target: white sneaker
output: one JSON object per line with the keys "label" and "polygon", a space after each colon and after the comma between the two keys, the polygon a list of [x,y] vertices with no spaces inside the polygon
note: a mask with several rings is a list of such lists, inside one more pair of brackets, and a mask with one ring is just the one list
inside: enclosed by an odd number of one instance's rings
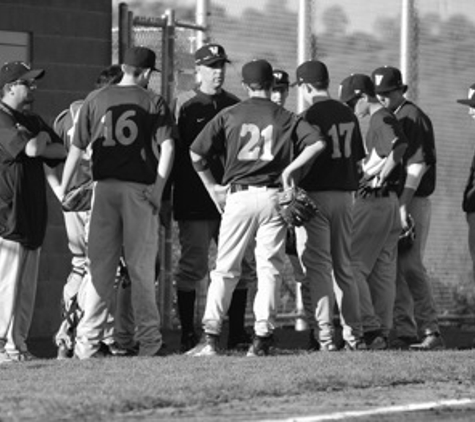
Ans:
{"label": "white sneaker", "polygon": [[217,348],[219,337],[216,335],[209,334],[205,334],[203,340],[198,345],[191,349],[187,352],[185,354],[189,356],[198,357],[217,356],[218,354]]}
{"label": "white sneaker", "polygon": [[8,363],[12,363],[13,361],[10,357],[7,352],[3,351],[1,351],[0,354],[0,364]]}

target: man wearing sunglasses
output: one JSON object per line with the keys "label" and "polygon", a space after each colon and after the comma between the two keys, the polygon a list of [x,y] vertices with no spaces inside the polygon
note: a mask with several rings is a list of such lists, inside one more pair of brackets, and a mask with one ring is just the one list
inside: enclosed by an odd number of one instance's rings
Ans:
{"label": "man wearing sunglasses", "polygon": [[27,111],[34,99],[33,91],[36,86],[36,81],[46,73],[42,69],[34,70],[24,63],[17,61],[6,63],[0,70],[0,87],[1,91],[0,112],[0,364],[15,361],[24,361],[34,359],[27,349],[26,340],[33,314],[36,291],[40,251],[44,239],[47,222],[46,179],[43,164],[54,167],[64,160],[66,153],[61,141],[39,116]]}

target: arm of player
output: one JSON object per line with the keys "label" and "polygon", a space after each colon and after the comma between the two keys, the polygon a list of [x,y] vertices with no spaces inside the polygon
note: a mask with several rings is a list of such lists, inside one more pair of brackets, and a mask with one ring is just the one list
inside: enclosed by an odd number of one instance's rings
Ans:
{"label": "arm of player", "polygon": [[25,155],[32,157],[41,157],[53,159],[62,159],[66,158],[67,153],[65,148],[63,144],[55,143],[51,142],[51,138],[49,134],[44,131],[40,131],[37,136],[34,137],[29,140],[25,148]]}
{"label": "arm of player", "polygon": [[326,144],[323,140],[319,140],[311,145],[306,146],[302,152],[284,169],[281,176],[284,190],[295,184],[293,176],[296,170],[300,169],[306,164],[314,158],[321,154],[321,152],[326,148]]}
{"label": "arm of player", "polygon": [[145,193],[146,197],[156,210],[158,212],[160,209],[163,191],[168,177],[171,171],[173,164],[175,145],[174,140],[170,138],[163,141],[160,145],[160,156],[158,164],[156,180],[151,190],[146,190]]}
{"label": "arm of player", "polygon": [[407,175],[404,188],[402,193],[399,198],[400,206],[400,210],[401,224],[403,229],[407,229],[409,225],[408,220],[408,213],[407,209],[412,200],[413,196],[417,189],[423,176],[429,167],[423,162],[418,163],[412,163],[406,166]]}
{"label": "arm of player", "polygon": [[78,167],[82,154],[82,150],[74,145],[72,144],[69,151],[64,168],[61,186],[58,190],[57,196],[61,201],[68,189],[72,179]]}
{"label": "arm of player", "polygon": [[377,182],[375,187],[381,187],[394,169],[401,161],[403,155],[407,148],[407,143],[402,143],[396,146],[395,146],[388,156],[378,176]]}
{"label": "arm of player", "polygon": [[61,200],[60,194],[61,192],[61,183],[60,172],[58,168],[52,168],[46,165],[43,165],[47,181],[56,197],[60,200]]}
{"label": "arm of player", "polygon": [[214,177],[209,169],[208,164],[205,158],[198,154],[190,150],[190,155],[193,167],[199,176],[208,192],[216,207],[221,214],[224,212],[224,207],[226,200],[227,191],[229,186],[224,186],[217,183]]}

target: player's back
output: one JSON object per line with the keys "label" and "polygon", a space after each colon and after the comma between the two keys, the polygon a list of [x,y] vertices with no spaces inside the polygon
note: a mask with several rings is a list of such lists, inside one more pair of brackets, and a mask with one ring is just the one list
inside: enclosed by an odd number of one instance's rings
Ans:
{"label": "player's back", "polygon": [[284,168],[289,164],[293,157],[294,145],[291,140],[297,141],[295,134],[298,119],[296,115],[281,107],[266,98],[252,97],[228,109],[222,114],[226,143],[226,150],[224,184],[229,182],[258,185],[269,185],[276,184]]}
{"label": "player's back", "polygon": [[155,138],[159,129],[171,122],[171,115],[162,97],[136,85],[125,86],[117,85],[111,85],[92,92],[86,99],[81,110],[74,140],[74,144],[83,149],[92,142],[92,170],[94,180],[113,178],[120,180],[151,184],[155,182],[158,153]]}
{"label": "player's back", "polygon": [[323,152],[313,163],[299,185],[309,191],[334,190],[356,190],[358,186],[358,162],[365,157],[365,152],[362,137],[358,120],[350,108],[338,101],[324,96],[316,98],[315,103],[302,113],[302,117],[311,124],[318,126],[327,139],[327,147]]}

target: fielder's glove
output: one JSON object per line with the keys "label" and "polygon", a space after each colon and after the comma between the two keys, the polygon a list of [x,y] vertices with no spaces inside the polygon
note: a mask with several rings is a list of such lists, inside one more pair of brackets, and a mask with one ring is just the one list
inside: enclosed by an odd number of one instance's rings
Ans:
{"label": "fielder's glove", "polygon": [[408,215],[407,218],[408,224],[408,228],[402,230],[399,236],[398,245],[398,252],[401,253],[405,252],[411,249],[414,243],[416,235],[415,226],[414,221],[411,215]]}
{"label": "fielder's glove", "polygon": [[279,192],[280,215],[289,227],[300,226],[312,219],[317,213],[319,211],[316,205],[308,195],[306,191],[300,188],[289,188],[282,192]]}
{"label": "fielder's glove", "polygon": [[89,211],[91,208],[93,188],[93,181],[91,180],[81,185],[71,188],[65,195],[62,201],[61,205],[64,212],[74,212]]}

